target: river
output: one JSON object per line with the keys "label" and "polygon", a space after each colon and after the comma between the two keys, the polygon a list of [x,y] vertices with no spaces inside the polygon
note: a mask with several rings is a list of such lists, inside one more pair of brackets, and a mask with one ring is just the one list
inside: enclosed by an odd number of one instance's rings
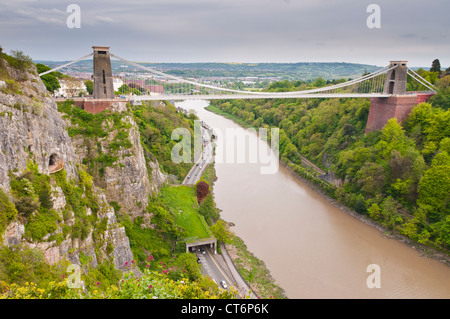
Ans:
{"label": "river", "polygon": [[[233,231],[244,240],[249,250],[265,263],[276,283],[284,289],[288,298],[429,298],[450,298],[450,268],[439,261],[422,256],[420,252],[399,241],[385,237],[383,233],[342,211],[313,190],[306,184],[293,176],[281,165],[275,174],[261,174],[260,163],[232,163],[219,159],[225,159],[226,139],[231,142],[231,137],[223,133],[225,144],[219,143],[216,152],[217,161],[215,165],[217,177],[214,192],[216,204],[222,210],[221,215],[222,219],[235,224]],[[268,145],[253,132],[241,128],[232,121],[203,109],[210,103],[207,101],[186,101],[176,103],[177,108],[194,109],[198,117],[219,132],[234,131],[242,139],[246,139],[248,145],[258,145],[258,149],[267,149]],[[374,271],[367,266],[374,264],[380,267]],[[379,287],[370,287],[368,283],[378,283]]]}

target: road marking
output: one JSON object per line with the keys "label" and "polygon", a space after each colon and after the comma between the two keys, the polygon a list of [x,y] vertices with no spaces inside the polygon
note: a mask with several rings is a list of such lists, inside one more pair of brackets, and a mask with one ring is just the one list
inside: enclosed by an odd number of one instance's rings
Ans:
{"label": "road marking", "polygon": [[217,268],[220,272],[225,278],[228,282],[229,285],[232,286],[230,285],[235,286],[231,284],[234,282],[230,280],[229,280],[228,276],[223,272],[219,266],[215,261],[212,255],[209,253],[208,249],[205,249],[208,254],[210,257],[212,261],[213,261]]}

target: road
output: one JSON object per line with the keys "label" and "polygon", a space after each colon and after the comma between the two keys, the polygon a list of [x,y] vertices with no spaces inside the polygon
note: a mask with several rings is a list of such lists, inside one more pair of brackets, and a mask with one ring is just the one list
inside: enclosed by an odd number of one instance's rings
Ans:
{"label": "road", "polygon": [[[223,289],[221,282],[225,281],[228,290],[232,286],[236,286],[233,276],[222,256],[217,254],[209,247],[205,246],[201,246],[195,247],[196,255],[200,262],[203,274],[210,276],[213,281],[221,288]],[[208,164],[212,162],[213,158],[213,148],[210,133],[202,125],[202,145],[203,145],[201,157],[193,166],[181,184],[185,185],[193,185],[200,179]]]}
{"label": "road", "polygon": [[213,148],[211,138],[209,132],[202,126],[201,130],[202,132],[202,151],[200,159],[193,166],[181,184],[185,185],[194,185],[201,177],[208,164],[212,161],[213,157]]}
{"label": "road", "polygon": [[[199,252],[197,248],[196,254],[200,261],[202,268],[202,273],[209,275],[220,288],[224,288],[221,284],[222,281],[226,281],[227,289],[231,286],[236,286],[235,281],[223,259],[222,256],[215,254],[210,248],[206,247],[201,247]],[[204,251],[205,253],[200,252]]]}

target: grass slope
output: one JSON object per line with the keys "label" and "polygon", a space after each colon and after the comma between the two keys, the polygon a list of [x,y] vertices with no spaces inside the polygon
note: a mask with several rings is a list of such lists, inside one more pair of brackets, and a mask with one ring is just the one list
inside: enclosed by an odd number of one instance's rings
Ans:
{"label": "grass slope", "polygon": [[198,206],[194,188],[189,186],[179,185],[181,186],[165,187],[161,189],[161,197],[167,206],[173,209],[176,214],[176,223],[185,230],[186,237],[193,237],[206,238],[210,237],[210,234],[197,211]]}

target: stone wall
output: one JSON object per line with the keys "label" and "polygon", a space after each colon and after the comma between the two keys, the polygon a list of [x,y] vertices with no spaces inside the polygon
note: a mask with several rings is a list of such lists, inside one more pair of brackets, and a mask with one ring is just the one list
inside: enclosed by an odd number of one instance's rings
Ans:
{"label": "stone wall", "polygon": [[81,98],[74,98],[74,104],[84,110],[90,113],[96,114],[108,109],[114,112],[121,112],[127,110],[127,104],[129,101],[125,99],[103,99]]}
{"label": "stone wall", "polygon": [[434,94],[431,93],[419,93],[415,94],[395,95],[385,98],[371,98],[371,104],[365,132],[367,135],[367,133],[379,130],[383,128],[390,118],[396,118],[400,123],[407,117],[415,106],[420,103],[425,102]]}

